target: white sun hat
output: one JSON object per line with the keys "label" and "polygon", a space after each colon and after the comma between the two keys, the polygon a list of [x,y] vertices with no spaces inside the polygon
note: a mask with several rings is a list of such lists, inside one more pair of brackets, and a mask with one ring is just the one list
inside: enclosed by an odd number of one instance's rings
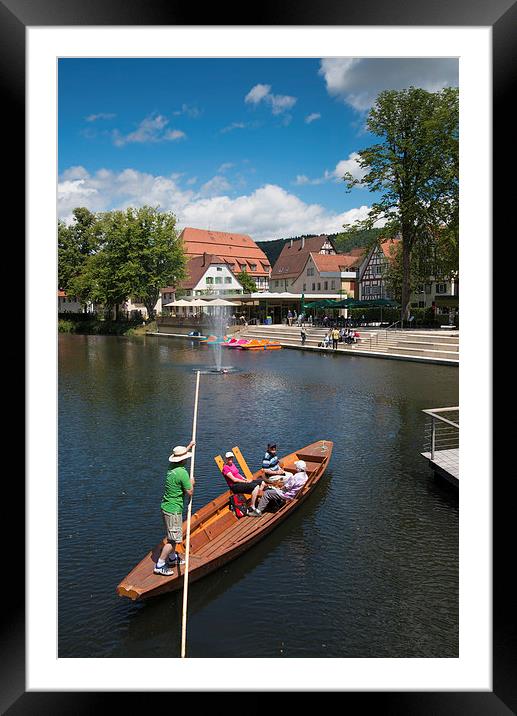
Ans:
{"label": "white sun hat", "polygon": [[301,460],[299,460],[294,463],[294,464],[297,470],[302,471],[306,471],[307,466],[306,465],[305,461]]}
{"label": "white sun hat", "polygon": [[175,446],[169,458],[169,462],[180,462],[185,460],[191,457],[192,453],[188,451],[185,446]]}
{"label": "white sun hat", "polygon": [[226,452],[225,456],[226,458],[233,457],[234,457],[234,453],[231,451],[227,451],[229,452]]}

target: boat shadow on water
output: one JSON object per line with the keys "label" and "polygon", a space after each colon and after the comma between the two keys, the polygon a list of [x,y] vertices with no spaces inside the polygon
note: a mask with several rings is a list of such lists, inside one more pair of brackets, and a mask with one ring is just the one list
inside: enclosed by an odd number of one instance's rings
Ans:
{"label": "boat shadow on water", "polygon": [[[286,521],[282,522],[269,534],[241,555],[197,581],[188,586],[188,617],[193,617],[245,579],[266,561],[279,557],[278,548],[292,535],[299,533],[305,523],[314,521],[329,492],[333,472],[329,469],[325,473],[311,496]],[[126,613],[126,628],[116,654],[110,656],[138,656],[138,654],[128,654],[128,649],[133,653],[136,645],[149,642],[150,634],[156,634],[166,623],[169,634],[176,630],[178,634],[178,651],[181,627],[183,594],[182,590],[171,592],[156,596],[151,599],[129,603],[125,601],[118,601],[118,608]],[[246,517],[241,519],[253,519]]]}

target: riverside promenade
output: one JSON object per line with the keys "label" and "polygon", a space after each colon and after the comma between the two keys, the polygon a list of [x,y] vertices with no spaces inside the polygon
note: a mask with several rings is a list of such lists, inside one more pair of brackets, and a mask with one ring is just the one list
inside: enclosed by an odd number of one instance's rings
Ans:
{"label": "riverside promenade", "polygon": [[[318,347],[328,329],[306,325],[307,338],[304,346],[301,345],[300,327],[283,325],[260,325],[234,326],[228,329],[234,337],[253,339],[265,338],[277,341],[285,348],[297,350],[351,355],[366,357],[450,365],[454,367],[459,367],[459,331],[442,329],[434,330],[387,329],[372,327],[360,327],[356,329],[360,335],[357,344],[351,345],[340,342],[337,349]],[[189,337],[177,332],[172,328],[148,335],[179,337]]]}
{"label": "riverside promenade", "polygon": [[256,326],[250,325],[239,330],[238,336],[244,338],[266,338],[280,342],[283,348],[355,355],[359,356],[443,364],[459,366],[459,330],[399,330],[370,327],[360,327],[356,329],[360,336],[356,344],[350,345],[340,342],[337,349],[318,347],[328,330],[321,327],[305,326],[307,337],[304,347],[301,346],[300,327],[283,325],[262,325]]}

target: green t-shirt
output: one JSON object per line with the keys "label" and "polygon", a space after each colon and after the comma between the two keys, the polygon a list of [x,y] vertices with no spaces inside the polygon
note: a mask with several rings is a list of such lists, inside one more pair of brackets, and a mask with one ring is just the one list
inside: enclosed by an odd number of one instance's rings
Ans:
{"label": "green t-shirt", "polygon": [[183,509],[184,493],[184,489],[191,490],[191,484],[188,472],[183,466],[178,466],[167,471],[164,494],[162,499],[161,508],[166,512],[174,514],[182,513]]}

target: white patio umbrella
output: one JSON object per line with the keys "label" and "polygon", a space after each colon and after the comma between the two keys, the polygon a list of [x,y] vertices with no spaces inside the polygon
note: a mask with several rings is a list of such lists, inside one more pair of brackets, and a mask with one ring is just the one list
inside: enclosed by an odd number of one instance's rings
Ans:
{"label": "white patio umbrella", "polygon": [[219,298],[213,300],[206,303],[204,304],[209,307],[214,306],[239,306],[240,304],[238,303]]}
{"label": "white patio umbrella", "polygon": [[183,299],[178,299],[180,300],[173,301],[164,305],[167,307],[171,307],[186,306],[190,305],[189,302]]}

